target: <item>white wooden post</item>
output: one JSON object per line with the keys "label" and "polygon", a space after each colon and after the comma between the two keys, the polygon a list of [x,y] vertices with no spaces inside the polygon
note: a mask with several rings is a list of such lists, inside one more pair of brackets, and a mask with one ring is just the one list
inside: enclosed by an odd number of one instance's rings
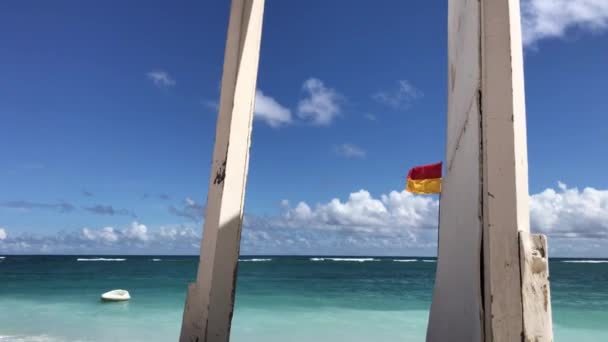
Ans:
{"label": "white wooden post", "polygon": [[545,236],[521,231],[519,235],[520,251],[520,258],[522,286],[523,326],[525,341],[553,342],[552,319],[549,279],[547,247],[547,241]]}
{"label": "white wooden post", "polygon": [[519,0],[482,0],[481,5],[481,52],[482,122],[483,184],[482,188],[483,204],[483,239],[485,302],[485,331],[486,341],[521,341],[523,325],[518,231],[529,232],[529,204],[527,150],[523,62]]}
{"label": "white wooden post", "polygon": [[233,311],[244,202],[248,165],[251,132],[262,28],[264,0],[232,0],[225,54],[220,102],[208,195],[203,240],[201,246],[200,259],[196,283],[189,285],[184,311],[180,338],[180,342],[224,342],[229,340],[230,328]]}
{"label": "white wooden post", "polygon": [[[449,0],[448,29],[449,80],[448,85],[448,123],[446,156],[447,166],[441,197],[438,260],[435,286],[426,341],[519,341],[523,340],[551,341],[551,313],[548,292],[548,278],[541,280],[548,272],[536,272],[533,277],[522,267],[531,263],[534,247],[520,255],[520,234],[529,234],[529,205],[522,45],[519,0]],[[540,310],[533,305],[537,299],[527,293],[544,285],[531,286],[530,281],[544,284],[547,295],[544,302],[550,307]],[[523,310],[527,300],[534,309]],[[535,236],[531,241],[544,241],[544,237]]]}
{"label": "white wooden post", "polygon": [[483,265],[480,258],[482,236],[480,143],[481,139],[480,84],[480,35],[479,0],[448,0],[448,103],[445,175],[443,179],[440,209],[439,245],[435,285],[427,333],[427,341],[439,342],[450,341],[461,341],[474,342],[483,341],[483,307],[480,269]]}

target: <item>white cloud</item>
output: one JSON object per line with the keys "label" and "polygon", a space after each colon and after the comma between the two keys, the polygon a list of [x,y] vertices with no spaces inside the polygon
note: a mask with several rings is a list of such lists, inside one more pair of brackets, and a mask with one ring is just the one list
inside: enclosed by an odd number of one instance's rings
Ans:
{"label": "white cloud", "polygon": [[423,93],[419,90],[407,80],[399,80],[397,89],[389,91],[380,91],[371,96],[372,98],[380,103],[387,105],[395,109],[407,109],[415,99],[417,99],[423,96]]}
{"label": "white cloud", "polygon": [[121,229],[106,227],[98,229],[86,227],[80,230],[71,232],[59,232],[54,234],[42,236],[30,234],[24,234],[8,237],[0,244],[0,253],[34,253],[57,254],[102,253],[115,254],[173,254],[196,253],[197,249],[193,247],[200,243],[200,234],[196,233],[197,229],[190,225],[170,225],[151,230],[145,225],[134,221],[132,224]]}
{"label": "white cloud", "polygon": [[113,227],[106,227],[99,230],[95,230],[86,227],[82,229],[82,234],[85,239],[92,241],[100,241],[109,243],[114,242],[118,240],[118,235],[116,231],[115,231]]}
{"label": "white cloud", "polygon": [[293,206],[286,200],[281,201],[282,213],[280,217],[265,218],[248,216],[244,230],[242,244],[244,253],[259,253],[263,254],[284,253],[358,255],[397,255],[401,254],[432,255],[436,249],[437,201],[428,196],[417,196],[407,192],[394,192],[374,198],[367,190],[361,190],[350,194],[346,200],[335,199],[312,206],[305,202],[301,202]]}
{"label": "white cloud", "polygon": [[149,239],[147,226],[134,221],[130,226],[120,230],[115,229],[112,227],[105,227],[101,229],[93,229],[86,227],[81,230],[81,234],[84,239],[90,241],[97,241],[107,243],[130,241],[146,241]]}
{"label": "white cloud", "polygon": [[[428,196],[417,196],[405,191],[393,191],[375,198],[365,189],[350,194],[348,200],[333,199],[325,204],[317,204],[314,208],[302,201],[292,208],[286,200],[282,201],[283,212],[283,224],[287,226],[303,226],[334,230],[355,230],[373,233],[392,233],[401,229],[420,230],[434,229],[437,225],[438,200]],[[588,187],[582,190],[571,188],[560,182],[556,189],[549,188],[537,194],[531,196],[530,206],[531,226],[533,231],[547,234],[553,238],[596,238],[608,240],[608,190],[599,190]]]}
{"label": "white cloud", "polygon": [[148,231],[146,226],[137,222],[133,222],[130,227],[126,228],[128,229],[123,230],[123,233],[126,238],[135,240],[146,241],[149,239],[148,235]]}
{"label": "white cloud", "polygon": [[[333,241],[334,247],[339,246],[343,247],[347,240],[357,241],[358,247],[364,249],[375,248],[383,245],[390,250],[400,246],[407,249],[425,247],[433,252],[436,239],[437,215],[439,204],[434,197],[413,195],[405,191],[399,192],[395,191],[374,198],[368,191],[362,190],[351,194],[345,202],[337,199],[313,206],[303,201],[292,207],[287,200],[282,201],[283,213],[281,219],[270,224],[277,227],[288,227],[305,234],[316,229],[318,234],[308,234],[308,244],[317,248],[326,243],[327,234],[339,233],[340,242]],[[608,190],[569,188],[560,181],[555,189],[550,188],[531,196],[530,206],[531,226],[532,231],[545,234],[549,237],[552,255],[608,256],[605,251],[608,250]],[[279,234],[271,229],[266,229],[270,241]]]}
{"label": "white cloud", "polygon": [[151,71],[147,73],[146,74],[147,78],[153,82],[157,87],[162,88],[173,86],[177,83],[175,81],[167,72],[160,70],[154,70],[156,71]]}
{"label": "white cloud", "polygon": [[521,5],[522,17],[522,31],[524,44],[529,45],[543,38],[564,37],[569,30],[576,28],[587,31],[596,32],[602,31],[608,29],[608,1],[604,0],[523,0]]}
{"label": "white cloud", "polygon": [[190,219],[195,222],[199,222],[203,220],[205,213],[206,207],[204,204],[200,204],[195,201],[192,198],[188,197],[184,200],[184,204],[182,207],[170,205],[168,209],[169,213],[170,213],[179,217],[185,217]]}
{"label": "white cloud", "polygon": [[306,93],[306,97],[300,100],[298,107],[298,115],[302,120],[307,120],[316,125],[329,125],[341,112],[340,104],[342,97],[334,89],[326,87],[322,81],[316,78],[310,78],[303,83],[302,89]]}
{"label": "white cloud", "polygon": [[540,193],[531,196],[530,210],[531,216],[531,226],[535,230],[556,238],[575,238],[608,239],[608,190],[599,190],[589,187],[582,190],[575,188],[569,188],[561,182],[558,185],[559,190],[547,189]]}
{"label": "white cloud", "polygon": [[280,104],[273,98],[263,94],[262,90],[257,90],[256,93],[254,114],[256,119],[260,119],[272,127],[278,127],[292,122],[292,114],[290,110]]}
{"label": "white cloud", "polygon": [[190,239],[199,240],[198,236],[195,231],[192,227],[176,226],[161,226],[159,230],[158,235],[161,239],[165,239],[176,240],[185,238]]}
{"label": "white cloud", "polygon": [[282,224],[293,227],[308,227],[321,229],[355,231],[365,232],[373,234],[390,234],[394,233],[398,235],[408,229],[429,229],[436,228],[438,201],[431,197],[425,196],[417,196],[405,191],[399,192],[393,191],[386,195],[375,198],[366,190],[361,190],[350,194],[348,199],[344,202],[336,198],[324,204],[317,204],[313,210],[306,202],[301,202],[293,209],[286,200],[282,202],[284,212]]}
{"label": "white cloud", "polygon": [[365,158],[366,154],[366,151],[359,147],[355,145],[351,144],[342,144],[340,145],[334,146],[334,152],[339,155],[348,158]]}
{"label": "white cloud", "polygon": [[[395,191],[375,197],[364,189],[350,194],[346,199],[335,198],[318,204],[300,202],[293,206],[286,200],[281,202],[281,215],[267,217],[245,215],[241,246],[244,254],[284,254],[401,255],[433,255],[436,250],[438,201],[435,196],[414,195],[405,191]],[[109,227],[98,229],[84,228],[78,232],[41,236],[27,234],[7,236],[5,229],[0,229],[0,252],[31,253],[53,253],[74,254],[86,252],[102,253],[197,254],[200,240],[200,224],[163,225],[152,230],[137,221],[128,226],[121,229]],[[607,256],[608,244],[608,190],[570,188],[562,183],[531,196],[530,207],[532,231],[548,234],[551,256]],[[191,199],[187,204],[196,205]]]}

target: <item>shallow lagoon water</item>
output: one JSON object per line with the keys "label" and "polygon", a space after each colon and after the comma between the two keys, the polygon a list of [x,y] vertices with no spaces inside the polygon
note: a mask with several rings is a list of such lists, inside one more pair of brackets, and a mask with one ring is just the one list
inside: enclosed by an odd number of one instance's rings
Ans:
{"label": "shallow lagoon water", "polygon": [[[241,258],[231,342],[268,341],[423,341],[430,307],[435,268],[434,258],[402,257],[297,257],[258,256]],[[5,256],[0,262],[0,341],[177,341],[187,284],[195,278],[198,257],[154,256]],[[553,259],[550,264],[555,341],[608,341],[608,261],[593,260]],[[133,299],[123,303],[104,303],[99,300],[100,293],[117,288],[128,289]]]}

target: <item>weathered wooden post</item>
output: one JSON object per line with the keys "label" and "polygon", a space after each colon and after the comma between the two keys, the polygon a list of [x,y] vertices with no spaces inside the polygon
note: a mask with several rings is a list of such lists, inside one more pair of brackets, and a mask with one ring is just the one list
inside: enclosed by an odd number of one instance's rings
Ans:
{"label": "weathered wooden post", "polygon": [[448,29],[448,57],[449,61],[447,146],[446,153],[447,170],[442,189],[440,212],[439,245],[436,281],[427,334],[427,341],[552,341],[552,334],[546,238],[529,233],[528,181],[522,45],[519,0],[449,0]]}
{"label": "weathered wooden post", "polygon": [[196,283],[189,285],[183,316],[180,342],[228,342],[233,311],[235,289],[239,252],[251,133],[263,16],[264,0],[232,0],[225,53],[220,102],[208,195],[203,240],[201,246],[200,259]]}

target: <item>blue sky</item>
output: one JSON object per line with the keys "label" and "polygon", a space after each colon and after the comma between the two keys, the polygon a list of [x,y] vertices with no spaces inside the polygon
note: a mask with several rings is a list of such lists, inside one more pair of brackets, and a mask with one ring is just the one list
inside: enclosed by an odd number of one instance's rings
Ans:
{"label": "blue sky", "polygon": [[[229,6],[227,1],[129,1],[63,1],[0,2],[0,123],[0,253],[197,253],[211,160]],[[445,152],[447,2],[439,1],[345,1],[267,1],[265,13],[243,239],[243,253],[332,254],[435,254],[437,198],[413,196],[403,191],[404,177],[411,166],[443,160]],[[608,63],[608,5],[602,0],[523,0],[525,68],[532,228],[549,235],[552,255],[605,256],[608,245],[608,163],[601,150],[608,144]]]}

